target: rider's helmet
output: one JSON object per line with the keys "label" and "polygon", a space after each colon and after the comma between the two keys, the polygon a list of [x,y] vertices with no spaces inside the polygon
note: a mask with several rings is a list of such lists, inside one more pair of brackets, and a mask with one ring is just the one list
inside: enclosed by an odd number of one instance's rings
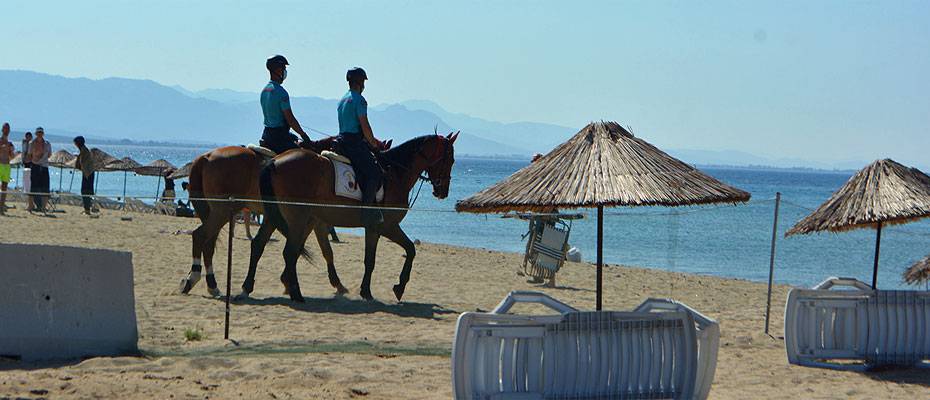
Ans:
{"label": "rider's helmet", "polygon": [[288,61],[284,56],[280,55],[276,55],[266,60],[266,67],[270,72],[277,68],[289,65]]}
{"label": "rider's helmet", "polygon": [[365,70],[360,67],[353,67],[347,71],[346,76],[346,80],[350,82],[361,79],[362,80],[368,80]]}

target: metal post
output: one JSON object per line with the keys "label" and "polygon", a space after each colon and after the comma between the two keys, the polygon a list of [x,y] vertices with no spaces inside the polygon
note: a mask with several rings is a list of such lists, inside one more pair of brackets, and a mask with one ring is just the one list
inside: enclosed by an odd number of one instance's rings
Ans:
{"label": "metal post", "polygon": [[[72,193],[73,191],[74,170],[70,170],[72,171],[69,171],[70,175],[69,184],[69,193]],[[83,172],[82,174],[82,181],[83,179]]]}
{"label": "metal post", "polygon": [[160,177],[157,178],[157,183],[155,195],[155,202],[158,203],[161,199],[159,195],[160,187],[160,182],[162,178]]}
{"label": "metal post", "polygon": [[770,262],[770,266],[768,284],[768,288],[767,301],[765,317],[765,326],[764,331],[767,335],[769,333],[770,311],[771,303],[773,279],[776,244],[778,220],[780,203],[780,192],[776,193],[774,216],[771,243]]}
{"label": "metal post", "polygon": [[882,228],[882,222],[880,221],[877,225],[877,230],[875,252],[874,259],[872,288],[873,290],[877,289],[877,274],[879,263],[880,248],[880,244]]}
{"label": "metal post", "polygon": [[596,310],[598,311],[602,310],[602,298],[603,270],[603,206],[598,204],[597,221],[597,262],[596,295]]}
{"label": "metal post", "polygon": [[126,189],[127,185],[128,171],[124,171],[124,184],[122,198],[123,202],[123,206],[125,209],[126,201]]}
{"label": "metal post", "polygon": [[63,167],[59,167],[59,193],[61,193],[62,189],[63,170]]}
{"label": "metal post", "polygon": [[229,234],[228,243],[227,266],[227,274],[225,308],[225,322],[224,339],[229,339],[230,302],[231,282],[231,270],[232,260],[233,242],[235,222],[235,213],[231,211],[229,221]]}

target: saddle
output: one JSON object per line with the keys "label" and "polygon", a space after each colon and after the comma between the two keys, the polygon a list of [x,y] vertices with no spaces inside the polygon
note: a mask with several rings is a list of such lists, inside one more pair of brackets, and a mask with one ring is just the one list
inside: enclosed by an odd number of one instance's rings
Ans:
{"label": "saddle", "polygon": [[[323,150],[320,154],[324,157],[329,159],[334,169],[334,191],[337,196],[353,199],[359,201],[363,198],[360,186],[356,183],[356,176],[350,160],[344,156],[329,150]],[[384,197],[384,186],[383,182],[376,194],[376,202],[382,202]]]}

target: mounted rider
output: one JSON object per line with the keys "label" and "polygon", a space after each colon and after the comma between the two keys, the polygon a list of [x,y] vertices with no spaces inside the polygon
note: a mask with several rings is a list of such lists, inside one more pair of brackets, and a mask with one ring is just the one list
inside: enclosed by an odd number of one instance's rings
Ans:
{"label": "mounted rider", "polygon": [[298,147],[296,136],[290,133],[291,128],[298,133],[303,141],[310,142],[309,138],[300,125],[292,111],[287,91],[283,88],[282,83],[287,77],[287,67],[289,63],[283,55],[276,55],[266,60],[266,67],[270,75],[270,80],[261,93],[260,100],[264,118],[264,129],[261,141],[261,145],[279,154],[287,150]]}
{"label": "mounted rider", "polygon": [[[347,70],[346,78],[350,90],[343,96],[338,105],[338,115],[339,127],[338,146],[340,153],[350,159],[356,176],[356,182],[360,185],[363,205],[369,206],[375,205],[377,192],[380,188],[382,183],[382,171],[373,152],[380,150],[381,144],[374,136],[367,115],[367,102],[362,95],[367,77],[366,73],[360,66]],[[383,221],[383,216],[381,210],[364,208],[362,212],[362,224],[366,227],[379,226]]]}

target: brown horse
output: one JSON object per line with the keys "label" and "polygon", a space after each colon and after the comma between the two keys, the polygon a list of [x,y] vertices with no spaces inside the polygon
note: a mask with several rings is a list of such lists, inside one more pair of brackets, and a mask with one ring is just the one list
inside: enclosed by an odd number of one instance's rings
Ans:
{"label": "brown horse", "polygon": [[[286,237],[284,254],[285,267],[281,277],[286,292],[293,301],[304,302],[297,278],[296,263],[304,248],[305,242],[311,231],[315,233],[326,262],[330,283],[340,294],[347,292],[336,273],[332,251],[327,236],[330,227],[361,227],[361,209],[358,201],[335,196],[334,170],[330,160],[311,151],[290,151],[276,157],[261,173],[259,185],[262,198],[267,201],[276,200],[281,203],[268,202],[264,204],[265,219],[254,239],[248,274],[242,286],[243,292],[237,298],[245,298],[252,292],[258,260],[274,229],[284,232]],[[393,288],[396,299],[401,300],[409,279],[416,251],[413,243],[399,226],[405,216],[410,192],[425,171],[433,187],[433,195],[440,199],[447,198],[454,159],[453,145],[459,134],[455,133],[447,136],[429,135],[412,139],[392,149],[378,154],[379,163],[386,169],[384,185],[383,216],[384,222],[379,228],[365,228],[365,270],[360,292],[363,298],[371,300],[370,281],[374,269],[377,244],[381,235],[399,245],[406,251],[406,258],[398,283]],[[299,202],[334,206],[313,206],[294,204]]]}

